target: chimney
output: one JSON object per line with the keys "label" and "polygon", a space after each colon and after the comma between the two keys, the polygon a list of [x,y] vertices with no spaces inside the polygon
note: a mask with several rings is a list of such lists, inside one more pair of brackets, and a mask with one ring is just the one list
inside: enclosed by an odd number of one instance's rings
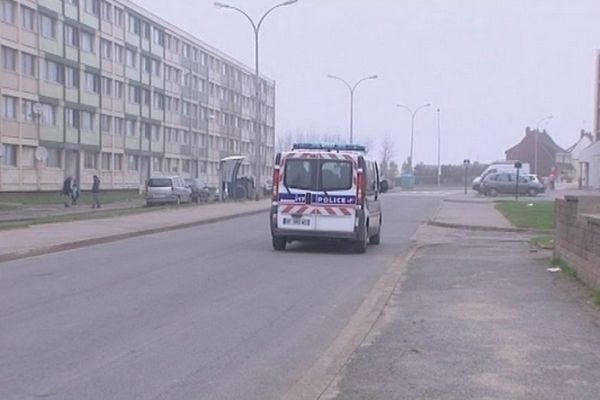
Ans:
{"label": "chimney", "polygon": [[526,135],[529,135],[531,132],[531,130],[529,126],[527,126],[526,129]]}

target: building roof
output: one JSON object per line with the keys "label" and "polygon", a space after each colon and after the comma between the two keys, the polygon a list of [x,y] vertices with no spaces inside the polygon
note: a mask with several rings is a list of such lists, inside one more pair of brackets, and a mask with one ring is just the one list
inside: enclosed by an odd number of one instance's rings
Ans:
{"label": "building roof", "polygon": [[525,143],[530,137],[534,135],[538,132],[538,144],[551,150],[554,152],[564,152],[565,150],[555,143],[549,134],[544,130],[540,132],[536,130],[533,130],[527,127],[525,137],[517,144],[505,151],[506,154],[508,154],[517,148],[525,144]]}

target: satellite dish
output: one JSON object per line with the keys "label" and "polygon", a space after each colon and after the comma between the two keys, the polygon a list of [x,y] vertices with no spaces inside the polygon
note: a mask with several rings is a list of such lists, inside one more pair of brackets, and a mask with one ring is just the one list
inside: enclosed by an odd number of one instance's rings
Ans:
{"label": "satellite dish", "polygon": [[37,148],[35,152],[35,156],[36,160],[41,161],[45,161],[48,157],[48,151],[45,147],[41,146]]}
{"label": "satellite dish", "polygon": [[43,109],[41,104],[36,102],[36,103],[33,104],[32,109],[33,113],[37,115],[43,114],[42,113]]}

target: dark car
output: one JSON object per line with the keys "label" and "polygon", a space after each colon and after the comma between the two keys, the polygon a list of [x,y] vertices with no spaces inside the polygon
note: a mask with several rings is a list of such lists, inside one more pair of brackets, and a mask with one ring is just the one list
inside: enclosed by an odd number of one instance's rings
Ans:
{"label": "dark car", "polygon": [[517,186],[517,174],[503,172],[501,173],[495,173],[487,175],[481,184],[481,192],[488,196],[495,196],[499,194],[515,194],[518,186],[518,193],[524,195],[535,196],[545,191],[545,186],[541,183],[539,181],[535,175],[527,174],[519,177],[519,182]]}
{"label": "dark car", "polygon": [[210,187],[200,180],[198,179],[186,178],[185,182],[192,192],[191,199],[192,201],[197,203],[202,202],[207,202],[214,201],[217,196],[215,188]]}

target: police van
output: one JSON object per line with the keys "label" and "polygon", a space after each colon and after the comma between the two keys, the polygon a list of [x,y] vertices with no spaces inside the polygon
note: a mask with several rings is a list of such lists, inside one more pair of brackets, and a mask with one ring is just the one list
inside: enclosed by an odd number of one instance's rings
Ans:
{"label": "police van", "polygon": [[379,170],[376,162],[366,159],[365,146],[353,145],[333,145],[313,143],[299,143],[293,145],[292,150],[277,154],[274,168],[272,205],[270,213],[270,223],[273,248],[278,251],[285,250],[287,244],[293,241],[307,241],[337,239],[352,241],[356,252],[365,253],[368,244],[379,244],[381,236],[382,216],[379,197],[380,193]]}

